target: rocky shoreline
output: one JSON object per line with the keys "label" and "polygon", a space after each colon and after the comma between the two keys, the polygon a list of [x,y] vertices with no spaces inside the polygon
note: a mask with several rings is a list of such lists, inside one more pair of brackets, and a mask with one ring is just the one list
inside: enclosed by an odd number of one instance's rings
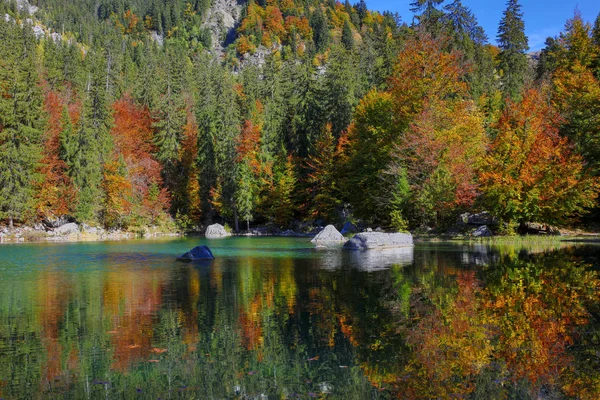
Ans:
{"label": "rocky shoreline", "polygon": [[95,241],[126,240],[140,238],[152,238],[174,236],[181,236],[180,233],[160,231],[154,227],[144,227],[137,231],[109,230],[95,226],[93,227],[85,224],[67,223],[55,228],[50,228],[41,224],[37,224],[33,226],[22,226],[11,229],[7,227],[0,227],[0,243],[46,242],[72,242]]}

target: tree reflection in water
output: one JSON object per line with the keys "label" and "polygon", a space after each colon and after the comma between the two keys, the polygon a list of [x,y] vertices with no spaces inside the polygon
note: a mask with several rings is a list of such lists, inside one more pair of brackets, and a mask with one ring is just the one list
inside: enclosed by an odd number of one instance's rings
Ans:
{"label": "tree reflection in water", "polygon": [[331,252],[303,252],[273,256],[220,257],[212,263],[200,266],[176,264],[167,260],[146,265],[133,257],[106,256],[96,269],[66,269],[64,263],[25,266],[0,281],[0,398],[86,397],[143,397],[252,398],[263,395],[274,398],[540,398],[600,398],[598,319],[600,282],[588,256],[598,254],[594,248],[582,247],[539,253],[437,245],[419,245],[414,252],[389,257]]}

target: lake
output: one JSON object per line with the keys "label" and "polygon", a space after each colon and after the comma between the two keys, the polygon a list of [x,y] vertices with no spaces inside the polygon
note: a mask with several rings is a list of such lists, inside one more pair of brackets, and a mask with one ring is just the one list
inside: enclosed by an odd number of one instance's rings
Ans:
{"label": "lake", "polygon": [[[598,276],[600,248],[592,245],[506,246],[494,248],[483,245],[418,243],[415,248],[392,251],[353,252],[315,250],[306,238],[255,238],[142,240],[121,242],[8,244],[0,246],[0,399],[41,398],[315,398],[368,399],[389,398],[600,398],[600,281]],[[217,260],[196,264],[178,263],[174,258],[198,244],[208,244]]]}

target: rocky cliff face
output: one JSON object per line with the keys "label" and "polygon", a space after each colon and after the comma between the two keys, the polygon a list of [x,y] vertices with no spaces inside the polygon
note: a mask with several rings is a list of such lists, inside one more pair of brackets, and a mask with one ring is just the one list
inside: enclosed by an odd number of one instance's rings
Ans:
{"label": "rocky cliff face", "polygon": [[237,27],[241,18],[242,9],[245,2],[243,0],[239,1],[233,0],[213,0],[213,4],[209,10],[204,20],[204,25],[210,29],[212,38],[212,47],[215,52],[222,52],[224,48],[235,40]]}

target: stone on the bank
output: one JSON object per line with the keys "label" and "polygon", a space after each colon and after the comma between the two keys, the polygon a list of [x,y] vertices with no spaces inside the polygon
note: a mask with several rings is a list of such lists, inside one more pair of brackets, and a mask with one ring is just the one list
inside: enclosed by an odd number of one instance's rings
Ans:
{"label": "stone on the bank", "polygon": [[223,226],[217,223],[210,225],[206,228],[205,234],[206,238],[221,238],[226,237],[231,235],[227,232]]}
{"label": "stone on the bank", "polygon": [[342,234],[332,225],[328,225],[310,241],[318,247],[325,247],[335,245],[341,245],[347,241]]}
{"label": "stone on the bank", "polygon": [[461,214],[458,218],[458,223],[472,225],[498,225],[498,221],[496,217],[486,211],[475,214],[467,213]]}
{"label": "stone on the bank", "polygon": [[356,227],[352,222],[348,221],[343,225],[341,232],[341,234],[345,234],[358,232]]}
{"label": "stone on the bank", "polygon": [[65,235],[76,234],[80,232],[80,229],[77,223],[68,223],[63,225],[62,225],[57,228],[55,228],[54,232],[61,235]]}
{"label": "stone on the bank", "polygon": [[413,246],[413,239],[411,233],[394,233],[372,232],[365,232],[357,234],[344,245],[344,249],[355,250],[384,249],[391,248],[395,248]]}
{"label": "stone on the bank", "polygon": [[66,224],[69,223],[69,218],[66,216],[60,216],[56,217],[52,216],[50,216],[43,219],[42,223],[49,228],[57,228]]}
{"label": "stone on the bank", "polygon": [[191,261],[208,260],[215,259],[210,249],[205,245],[201,246],[197,246],[188,252],[185,253],[176,259],[179,261]]}
{"label": "stone on the bank", "polygon": [[472,234],[472,236],[477,237],[489,237],[493,236],[493,235],[490,229],[485,225],[478,227]]}

